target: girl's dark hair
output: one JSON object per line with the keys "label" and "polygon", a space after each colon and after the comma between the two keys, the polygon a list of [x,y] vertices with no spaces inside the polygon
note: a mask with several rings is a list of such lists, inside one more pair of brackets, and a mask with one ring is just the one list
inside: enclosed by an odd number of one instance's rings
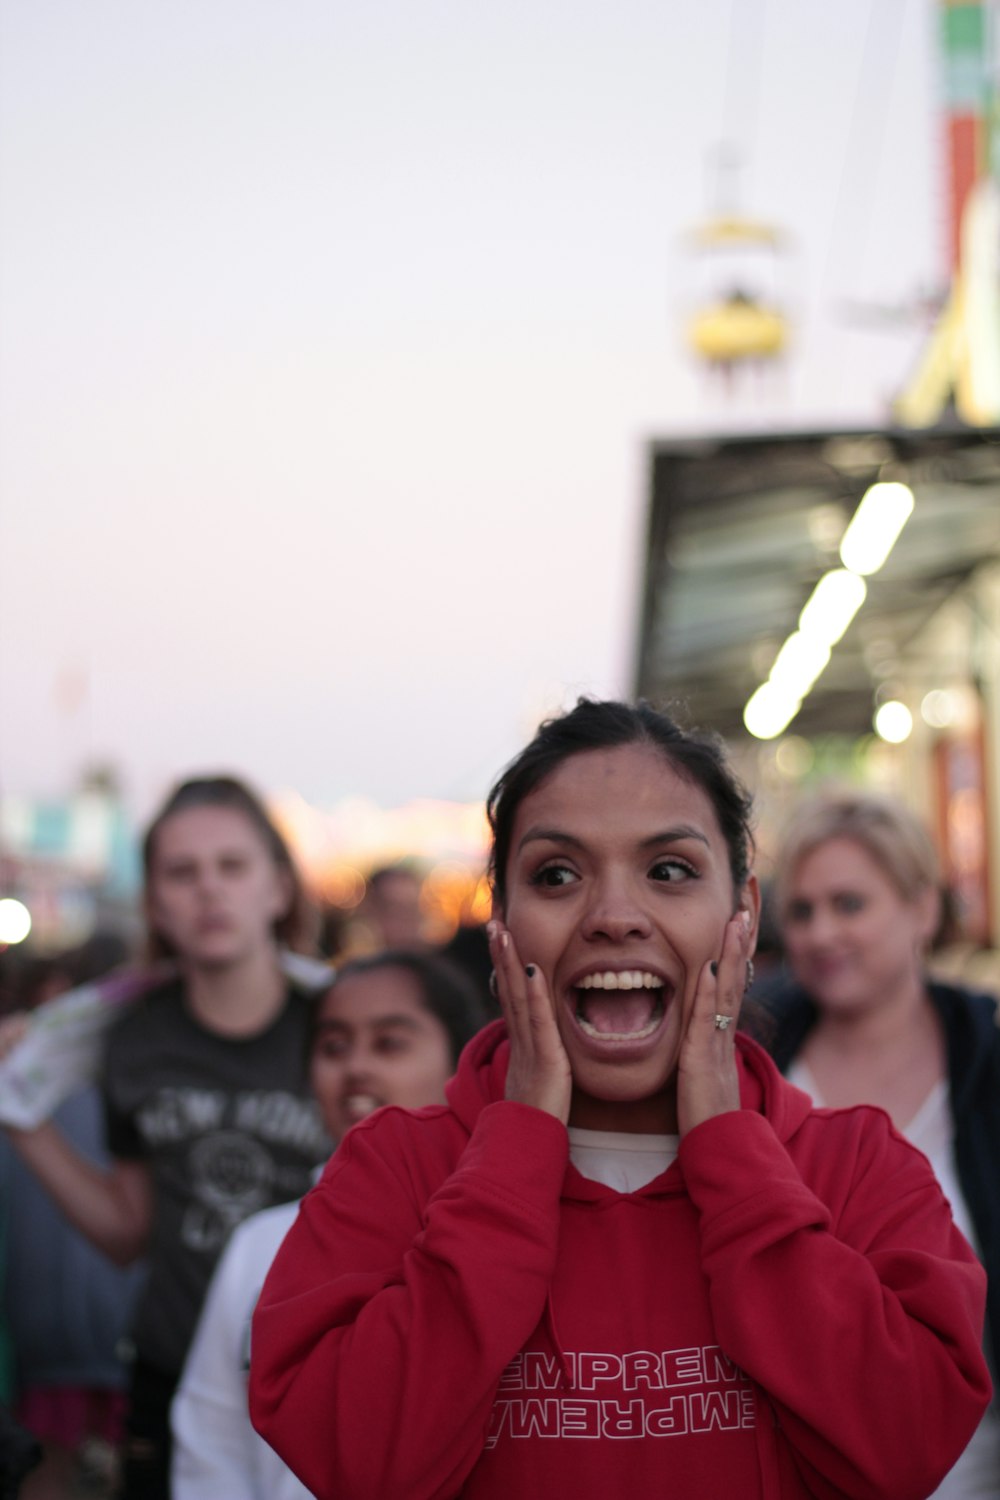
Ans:
{"label": "girl's dark hair", "polygon": [[[244,782],[230,776],[215,776],[187,780],[178,786],[168,798],[147,828],[142,845],[143,870],[147,886],[150,880],[157,836],[165,823],[175,815],[195,808],[216,807],[237,811],[247,819],[259,835],[276,867],[285,877],[291,893],[287,911],[274,923],[274,939],[282,946],[304,953],[315,952],[316,917],[287,844],[271,820],[261,800]],[[174,950],[161,934],[150,928],[147,935],[147,955],[154,960],[174,956]]]}
{"label": "girl's dark hair", "polygon": [[463,973],[447,960],[433,953],[406,949],[392,949],[348,961],[337,968],[333,991],[341,980],[353,976],[374,974],[393,969],[401,969],[413,975],[419,985],[423,1005],[440,1023],[448,1034],[453,1065],[457,1064],[459,1056],[464,1047],[489,1019],[476,989]]}
{"label": "girl's dark hair", "polygon": [[515,817],[521,802],[566,760],[580,753],[643,743],[657,750],[678,775],[700,787],[710,799],[727,847],[734,888],[738,891],[748,878],[753,848],[751,825],[752,799],[728,764],[721,739],[713,734],[687,730],[643,700],[635,704],[581,698],[570,712],[543,722],[529,745],[506,767],[487,796],[487,813],[493,837],[488,871],[499,907],[505,907],[507,866]]}

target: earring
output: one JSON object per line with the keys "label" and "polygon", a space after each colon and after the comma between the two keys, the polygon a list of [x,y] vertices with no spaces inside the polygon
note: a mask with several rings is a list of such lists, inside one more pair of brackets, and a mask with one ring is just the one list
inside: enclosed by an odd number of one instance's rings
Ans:
{"label": "earring", "polygon": [[496,972],[495,969],[491,969],[488,982],[490,993],[494,1000],[499,1003],[498,985]]}
{"label": "earring", "polygon": [[754,981],[754,965],[752,959],[747,961],[744,994],[748,992],[752,986]]}

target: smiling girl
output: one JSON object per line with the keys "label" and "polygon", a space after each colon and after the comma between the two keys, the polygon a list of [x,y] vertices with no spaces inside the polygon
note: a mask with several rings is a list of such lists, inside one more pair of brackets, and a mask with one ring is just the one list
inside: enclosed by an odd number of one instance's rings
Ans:
{"label": "smiling girl", "polygon": [[[389,950],[344,964],[332,988],[317,1001],[313,1014],[310,1054],[310,1082],[330,1136],[336,1140],[377,1109],[393,1106],[408,1109],[440,1103],[461,1051],[485,1020],[476,991],[448,963],[430,952]],[[296,1216],[298,1203],[289,1203],[253,1216],[236,1229],[213,1279],[172,1410],[174,1449],[171,1500],[308,1500],[308,1494],[273,1451],[252,1431],[247,1410],[246,1381],[250,1314],[271,1260]]]}
{"label": "smiling girl", "polygon": [[444,1109],[384,1113],[356,1127],[305,1204],[269,1275],[255,1320],[250,1406],[258,1427],[318,1497],[392,1497],[711,1496],[923,1496],[974,1428],[990,1389],[979,1347],[984,1281],[923,1160],[870,1109],[818,1114],[736,1026],[760,909],[750,864],[749,802],[712,740],[687,733],[648,706],[585,702],[545,725],[489,795],[495,916],[490,939],[503,1017],[466,1048]]}

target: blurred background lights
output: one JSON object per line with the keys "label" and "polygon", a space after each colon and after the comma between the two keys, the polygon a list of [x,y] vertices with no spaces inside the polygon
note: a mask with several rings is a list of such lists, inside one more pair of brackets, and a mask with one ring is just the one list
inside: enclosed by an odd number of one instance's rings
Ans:
{"label": "blurred background lights", "polygon": [[329,904],[344,910],[352,910],[358,907],[363,899],[366,891],[366,880],[358,869],[345,863],[336,863],[327,867],[319,882],[319,888],[323,898]]}
{"label": "blurred background lights", "polygon": [[954,693],[941,689],[936,689],[927,693],[922,700],[920,710],[924,723],[933,728],[944,728],[953,724],[958,716],[958,705]]}
{"label": "blurred background lights", "polygon": [[775,764],[780,775],[789,780],[799,780],[811,770],[815,760],[815,753],[809,741],[800,736],[790,735],[782,740],[775,750]]}
{"label": "blurred background lights", "polygon": [[906,705],[897,700],[889,700],[880,706],[874,717],[874,727],[879,737],[884,741],[891,744],[901,744],[909,737],[913,728],[913,717]]}
{"label": "blurred background lights", "polygon": [[826,644],[797,630],[785,642],[780,650],[770,673],[770,681],[778,689],[801,700],[824,670],[830,659],[830,649]]}
{"label": "blurred background lights", "polygon": [[820,580],[800,614],[799,621],[799,632],[832,647],[840,640],[866,597],[867,586],[859,575],[843,568],[826,573]]}
{"label": "blurred background lights", "polygon": [[759,739],[771,739],[780,735],[798,711],[801,699],[790,694],[769,681],[757,689],[745,706],[743,717],[745,726],[750,734]]}
{"label": "blurred background lights", "polygon": [[840,549],[841,560],[846,568],[857,574],[868,575],[882,567],[914,507],[914,495],[907,485],[897,482],[878,482],[866,492],[843,536]]}
{"label": "blurred background lights", "polygon": [[30,932],[32,924],[30,913],[25,905],[17,899],[9,897],[0,899],[0,945],[16,945],[25,940]]}

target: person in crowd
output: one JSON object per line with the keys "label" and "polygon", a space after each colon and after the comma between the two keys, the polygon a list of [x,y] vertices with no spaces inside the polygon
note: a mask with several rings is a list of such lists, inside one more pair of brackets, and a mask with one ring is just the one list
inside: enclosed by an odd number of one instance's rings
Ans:
{"label": "person in crowd", "polygon": [[487,932],[485,923],[461,923],[452,935],[438,950],[449,962],[458,966],[468,977],[479,993],[491,1019],[500,1015],[499,1006],[490,989],[491,964]]}
{"label": "person in crowd", "polygon": [[[5,1259],[2,1269],[3,1305],[15,1356],[16,1398],[13,1414],[42,1445],[42,1461],[23,1483],[21,1500],[52,1500],[84,1490],[94,1500],[115,1491],[128,1373],[122,1353],[143,1271],[141,1264],[118,1269],[69,1224],[5,1137],[0,1134],[0,1208]],[[27,965],[15,1005],[26,1012],[126,960],[129,945],[112,933],[97,933],[82,946]],[[54,1118],[61,1133],[90,1160],[109,1166],[99,1090],[92,1083],[78,1090],[60,1106]]]}
{"label": "person in crowd", "polygon": [[[759,997],[775,1017],[770,1047],[781,1069],[820,1106],[839,1108],[865,1103],[882,1106],[900,1132],[927,1157],[960,1229],[984,1262],[989,1277],[987,1348],[995,1376],[1000,1339],[1000,1035],[995,998],[930,980],[924,961],[940,921],[940,878],[934,845],[921,819],[899,800],[846,788],[806,799],[788,823],[777,860],[776,896],[789,974],[785,981]],[[994,1404],[989,1408],[964,1454],[935,1494],[948,1500],[983,1500],[1000,1495],[1000,1421]]]}
{"label": "person in crowd", "polygon": [[444,1109],[416,1114],[386,1110],[357,1125],[306,1202],[276,1257],[254,1314],[250,1398],[253,1422],[320,1500],[639,1495],[917,1498],[932,1489],[966,1443],[990,1396],[980,1341],[986,1281],[922,1157],[873,1109],[817,1113],[737,1024],[758,917],[759,890],[751,869],[750,803],[713,738],[685,730],[649,706],[585,701],[543,726],[489,794],[495,912],[490,940],[503,1019],[486,1027],[464,1052]]}
{"label": "person in crowd", "polygon": [[33,1130],[8,1130],[15,1147],[69,1220],[112,1260],[123,1265],[145,1253],[149,1270],[134,1322],[123,1488],[127,1500],[167,1500],[169,1481],[169,1406],[212,1271],[231,1230],[250,1213],[302,1193],[331,1148],[307,1086],[308,998],[284,978],[278,947],[303,948],[311,937],[308,908],[288,849],[254,793],[232,777],[190,780],[174,791],[149,828],[144,845],[145,900],[151,961],[173,958],[178,978],[140,999],[111,1029],[106,1050],[103,1083],[110,1167],[83,1158],[50,1120]]}
{"label": "person in crowd", "polygon": [[421,882],[416,872],[405,864],[379,867],[369,875],[362,913],[362,919],[374,950],[420,947],[423,942],[423,915],[421,907]]}
{"label": "person in crowd", "polygon": [[[310,1080],[330,1137],[340,1141],[352,1126],[384,1107],[413,1109],[445,1103],[444,1086],[454,1072],[460,1052],[486,1019],[478,997],[463,975],[439,957],[420,952],[393,950],[347,963],[339,971],[333,988],[317,1002],[311,1045]],[[247,1407],[250,1316],[272,1258],[296,1216],[299,1204],[289,1203],[252,1216],[234,1232],[213,1279],[171,1412],[174,1437],[172,1500],[306,1500],[308,1492],[251,1426]]]}

